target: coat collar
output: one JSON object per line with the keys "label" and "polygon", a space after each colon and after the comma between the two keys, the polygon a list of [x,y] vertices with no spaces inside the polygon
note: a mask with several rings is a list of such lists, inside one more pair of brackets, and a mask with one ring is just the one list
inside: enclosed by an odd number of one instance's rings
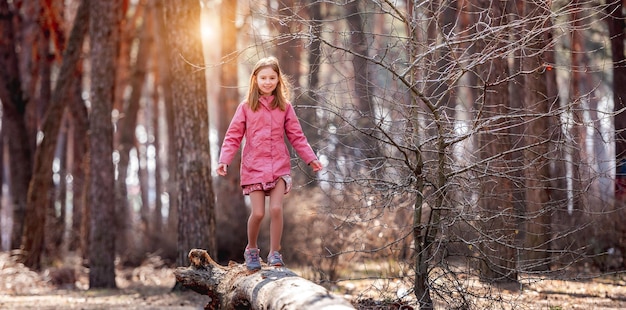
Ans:
{"label": "coat collar", "polygon": [[274,98],[273,94],[272,96],[265,96],[259,97],[259,102],[264,106],[269,109],[271,109],[271,103],[273,102]]}

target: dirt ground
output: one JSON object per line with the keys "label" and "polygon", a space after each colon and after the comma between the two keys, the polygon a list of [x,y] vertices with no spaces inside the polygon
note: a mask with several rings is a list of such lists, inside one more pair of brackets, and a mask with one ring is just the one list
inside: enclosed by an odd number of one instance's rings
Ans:
{"label": "dirt ground", "polygon": [[119,290],[88,290],[88,274],[86,268],[75,270],[64,268],[52,268],[40,273],[32,271],[20,264],[15,263],[8,253],[0,253],[0,309],[81,309],[85,310],[94,309],[202,309],[209,298],[191,291],[181,292],[171,292],[175,282],[173,274],[173,269],[164,267],[163,262],[157,257],[151,259],[138,268],[130,269],[118,269],[116,273]]}
{"label": "dirt ground", "polygon": [[[43,272],[37,273],[15,262],[8,253],[0,253],[0,309],[203,309],[209,298],[191,291],[183,292],[171,292],[174,285],[173,269],[166,267],[159,257],[152,257],[140,267],[116,270],[118,290],[87,290],[88,274],[85,268],[74,270],[63,268],[51,268]],[[472,309],[542,309],[553,310],[576,309],[626,309],[626,275],[615,275],[598,278],[588,278],[582,277],[578,280],[564,280],[544,279],[534,282],[528,282],[521,287],[489,287],[490,294],[497,297],[501,303],[474,301]],[[391,297],[406,288],[380,285],[375,279],[366,281],[341,282],[335,291],[351,300],[357,309],[379,310],[390,309],[400,310],[417,309],[411,301],[401,303],[393,302],[393,298],[373,296],[380,293],[380,288],[392,291]],[[437,309],[447,309],[446,304],[440,304]],[[367,294],[376,291],[374,295]]]}

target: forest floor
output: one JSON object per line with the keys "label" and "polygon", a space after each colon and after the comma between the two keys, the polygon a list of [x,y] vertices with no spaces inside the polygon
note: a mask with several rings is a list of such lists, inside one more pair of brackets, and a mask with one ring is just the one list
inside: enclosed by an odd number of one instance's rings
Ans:
{"label": "forest floor", "polygon": [[[41,272],[34,272],[11,259],[8,253],[0,252],[0,309],[202,309],[209,298],[191,291],[179,292],[171,292],[174,282],[173,269],[166,267],[159,257],[153,257],[137,268],[118,268],[116,281],[119,288],[114,290],[87,290],[88,274],[86,269],[81,269],[77,272],[64,268],[51,268]],[[490,294],[504,303],[494,304],[475,302],[470,309],[541,309],[554,310],[577,309],[626,309],[626,275],[615,274],[611,276],[586,278],[586,280],[569,281],[550,279],[525,284],[523,289],[488,286]],[[358,310],[413,309],[407,302],[402,304],[391,302],[389,298],[377,299],[363,294],[377,284],[370,280],[365,281],[343,281],[335,290],[352,301]],[[445,309],[450,305],[435,308]]]}

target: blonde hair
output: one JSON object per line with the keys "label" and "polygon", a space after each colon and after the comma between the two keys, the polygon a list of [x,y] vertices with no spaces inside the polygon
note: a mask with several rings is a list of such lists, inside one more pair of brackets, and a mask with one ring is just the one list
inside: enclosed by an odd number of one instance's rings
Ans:
{"label": "blonde hair", "polygon": [[270,68],[276,72],[278,76],[278,82],[276,88],[272,94],[274,98],[270,108],[278,108],[282,111],[286,110],[286,106],[289,99],[290,92],[289,90],[290,86],[287,78],[284,78],[281,72],[277,57],[270,56],[259,60],[255,65],[250,78],[250,84],[246,102],[252,111],[257,111],[259,107],[259,101],[260,95],[257,80],[257,75],[259,71],[265,68]]}

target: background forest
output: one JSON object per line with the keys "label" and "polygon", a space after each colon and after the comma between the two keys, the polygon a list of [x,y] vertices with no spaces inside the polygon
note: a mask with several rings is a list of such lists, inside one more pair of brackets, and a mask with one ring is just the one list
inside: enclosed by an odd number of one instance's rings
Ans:
{"label": "background forest", "polygon": [[[538,0],[516,1],[462,0],[267,1],[89,0],[0,0],[0,99],[2,107],[0,246],[17,260],[36,272],[78,256],[89,269],[89,288],[116,288],[115,265],[136,266],[156,255],[172,266],[186,266],[189,249],[204,248],[221,263],[241,262],[246,240],[247,203],[239,188],[239,162],[233,162],[227,178],[218,178],[214,171],[221,142],[232,115],[247,91],[249,74],[258,58],[276,55],[294,87],[292,99],[303,128],[325,169],[315,175],[293,154],[294,189],[285,199],[284,257],[289,267],[300,267],[305,278],[330,285],[356,279],[377,279],[376,298],[408,299],[417,309],[471,309],[524,301],[501,299],[495,290],[476,290],[476,283],[520,285],[541,282],[547,277],[578,278],[579,269],[595,276],[619,276],[626,264],[626,229],[622,223],[626,193],[626,115],[623,111],[626,91],[624,0]],[[267,229],[262,230],[260,248],[268,249]]]}

